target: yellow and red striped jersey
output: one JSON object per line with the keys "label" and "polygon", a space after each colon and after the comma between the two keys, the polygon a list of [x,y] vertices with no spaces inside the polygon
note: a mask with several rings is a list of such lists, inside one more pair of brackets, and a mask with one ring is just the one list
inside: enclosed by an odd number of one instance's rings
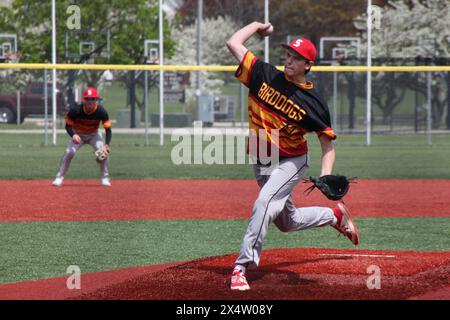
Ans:
{"label": "yellow and red striped jersey", "polygon": [[[241,82],[249,88],[248,107],[250,129],[258,135],[258,139],[264,139],[269,144],[275,144],[281,157],[291,157],[305,154],[308,150],[305,136],[307,132],[315,132],[319,135],[325,134],[332,139],[337,138],[331,126],[330,114],[327,104],[315,91],[311,82],[304,84],[294,83],[287,80],[283,72],[278,70],[272,65],[259,60],[251,51],[247,51],[235,75]],[[277,128],[279,137],[275,140],[271,132]]]}
{"label": "yellow and red striped jersey", "polygon": [[111,122],[107,112],[102,106],[98,106],[94,112],[90,114],[85,113],[83,109],[83,105],[81,104],[75,107],[68,112],[65,117],[67,124],[73,126],[74,132],[81,134],[89,134],[97,132],[100,125],[102,122],[105,129],[111,128]]}

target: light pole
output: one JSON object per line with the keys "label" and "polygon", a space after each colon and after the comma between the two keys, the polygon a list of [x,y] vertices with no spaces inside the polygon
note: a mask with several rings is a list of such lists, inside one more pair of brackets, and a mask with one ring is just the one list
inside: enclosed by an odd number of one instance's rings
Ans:
{"label": "light pole", "polygon": [[[264,61],[268,63],[269,61],[269,37],[265,37],[264,40]],[[269,0],[265,0],[264,7],[264,22],[267,23],[269,22]]]}
{"label": "light pole", "polygon": [[[56,106],[57,108],[56,101],[56,84],[57,80],[56,69],[52,67],[52,116],[53,124],[52,128],[53,138],[53,145],[56,145],[57,140],[56,129]],[[56,7],[55,0],[52,0],[52,65],[55,66],[56,64]]]}
{"label": "light pole", "polygon": [[[372,127],[371,118],[371,98],[372,94],[371,89],[371,72],[368,68],[367,73],[367,79],[366,102],[366,143],[369,147],[371,144],[371,125]],[[372,0],[368,0],[367,9],[367,67],[370,68],[372,64],[371,57],[371,43],[372,19],[371,10],[372,4]]]}
{"label": "light pole", "polygon": [[[198,0],[197,7],[197,65],[200,66],[202,62],[202,28],[203,4],[203,0]],[[195,92],[197,100],[197,110],[200,110],[200,106],[201,86],[201,71],[197,71],[196,88],[196,92]]]}
{"label": "light pole", "polygon": [[[164,98],[164,72],[161,68],[159,76],[159,89],[160,121],[160,145],[164,145]],[[162,0],[159,0],[159,63],[161,67],[163,65],[164,57],[163,34],[163,17],[162,4]]]}

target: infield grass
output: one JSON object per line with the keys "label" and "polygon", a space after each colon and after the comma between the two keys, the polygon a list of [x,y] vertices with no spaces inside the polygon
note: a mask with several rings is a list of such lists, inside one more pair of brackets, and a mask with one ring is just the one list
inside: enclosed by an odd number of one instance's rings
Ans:
{"label": "infield grass", "polygon": [[[12,282],[60,276],[65,276],[68,265],[79,265],[82,272],[90,272],[164,263],[232,253],[237,253],[247,224],[245,220],[179,220],[175,221],[53,222],[0,223],[0,241],[2,245],[0,252],[0,283]],[[372,146],[366,147],[364,135],[341,135],[336,142],[337,155],[335,173],[372,179],[450,179],[450,134],[433,135],[433,144],[429,146],[425,135],[373,135]],[[157,136],[151,136],[150,145],[144,146],[144,135],[125,135],[113,134],[111,165],[111,179],[253,179],[250,164],[232,165],[174,165],[171,160],[171,152],[174,144],[167,136],[165,146],[159,147]],[[450,251],[450,217],[442,218],[403,218],[399,219],[377,218],[356,219],[361,235],[361,249],[436,251]],[[59,135],[57,146],[43,146],[43,135],[0,134],[0,180],[11,179],[53,179],[68,139],[67,135]],[[337,238],[337,233],[331,228],[322,228],[288,234],[283,234],[271,226],[264,248],[311,247],[354,248],[345,237]],[[66,179],[95,179],[100,174],[89,145],[78,151]],[[311,175],[318,175],[320,168],[320,147],[314,135],[310,135]]]}
{"label": "infield grass", "polygon": [[[187,220],[165,221],[148,221],[75,222],[0,223],[2,248],[1,252],[0,279],[1,283],[61,276],[66,276],[67,266],[78,265],[82,272],[90,272],[189,260],[197,258],[227,254],[237,254],[247,225],[246,220]],[[290,233],[282,233],[271,225],[263,248],[293,248],[297,247],[344,248],[432,251],[450,251],[450,239],[447,234],[450,227],[450,217],[444,218],[400,218],[396,219],[376,218],[367,218],[355,219],[360,231],[361,244],[356,248],[344,237],[337,237],[337,231],[328,227]]]}
{"label": "infield grass", "polygon": [[[362,178],[385,179],[450,179],[450,134],[433,135],[433,145],[428,145],[426,135],[373,135],[372,147],[365,146],[365,137],[361,135],[341,135],[336,142],[336,155],[335,173]],[[110,171],[112,179],[253,179],[252,171],[247,158],[244,164],[232,164],[196,165],[190,164],[174,165],[171,159],[171,151],[178,142],[171,142],[170,137],[166,135],[165,146],[159,146],[159,137],[151,136],[150,145],[146,146],[144,135],[125,135],[113,134]],[[53,179],[56,173],[68,139],[68,135],[58,135],[58,145],[43,146],[43,137],[39,135],[0,134],[0,179]],[[100,175],[90,146],[85,146],[79,150],[72,163],[66,179],[95,179]],[[311,163],[310,175],[317,175],[320,170],[320,146],[315,136],[311,133],[309,140]],[[204,148],[210,143],[204,141]]]}

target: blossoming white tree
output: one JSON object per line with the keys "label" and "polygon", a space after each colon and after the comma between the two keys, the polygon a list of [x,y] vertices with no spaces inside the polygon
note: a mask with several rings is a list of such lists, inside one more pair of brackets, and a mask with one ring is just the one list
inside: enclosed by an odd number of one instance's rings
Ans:
{"label": "blossoming white tree", "polygon": [[[381,11],[381,18],[380,29],[372,29],[372,55],[373,59],[382,58],[407,59],[421,63],[425,62],[440,65],[447,65],[450,58],[450,4],[448,0],[396,0],[389,2]],[[408,81],[407,77],[411,78],[415,74],[387,73],[378,73],[375,77],[374,86],[380,86],[380,93],[385,91],[386,95],[374,95],[374,102],[382,109],[384,116],[388,117],[404,95],[406,82],[413,83],[413,81]],[[433,73],[432,111],[433,117],[433,125],[436,129],[447,119],[447,128],[450,128],[450,116],[449,112],[450,106],[450,73]],[[354,25],[361,32],[362,42],[362,55],[366,56],[367,40],[365,17],[361,16],[355,19]],[[413,88],[424,92],[425,75],[421,74],[419,78],[420,87]],[[395,77],[390,81],[397,81],[395,86],[387,85],[389,77]]]}
{"label": "blossoming white tree", "polygon": [[[229,52],[226,46],[226,42],[231,35],[240,28],[229,16],[222,17],[220,16],[216,18],[207,18],[202,21],[202,61],[203,65],[237,65],[237,61]],[[174,65],[197,65],[197,23],[186,26],[181,26],[172,30],[172,38],[176,42],[174,55],[168,63]],[[224,84],[225,73],[221,72],[201,72],[201,90],[203,95],[219,95]],[[195,89],[197,72],[191,72],[190,85],[186,90],[186,99],[192,102],[195,97]],[[247,42],[248,47],[255,51],[261,50],[262,46],[262,42],[258,39],[254,37]]]}

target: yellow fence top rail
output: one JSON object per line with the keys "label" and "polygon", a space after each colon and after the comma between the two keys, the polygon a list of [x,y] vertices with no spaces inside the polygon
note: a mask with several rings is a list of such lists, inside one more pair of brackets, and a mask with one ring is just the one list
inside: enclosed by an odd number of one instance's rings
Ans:
{"label": "yellow fence top rail", "polygon": [[[67,70],[140,70],[157,71],[161,70],[168,71],[225,71],[232,72],[236,71],[237,66],[222,66],[204,65],[200,66],[180,65],[124,65],[102,64],[56,64],[56,65],[40,63],[0,63],[0,69],[46,69]],[[369,71],[376,72],[427,72],[450,71],[450,66],[374,66],[370,67],[364,66],[313,66],[312,71],[321,72],[365,72]],[[278,66],[278,67],[281,71],[285,68],[282,66]]]}

